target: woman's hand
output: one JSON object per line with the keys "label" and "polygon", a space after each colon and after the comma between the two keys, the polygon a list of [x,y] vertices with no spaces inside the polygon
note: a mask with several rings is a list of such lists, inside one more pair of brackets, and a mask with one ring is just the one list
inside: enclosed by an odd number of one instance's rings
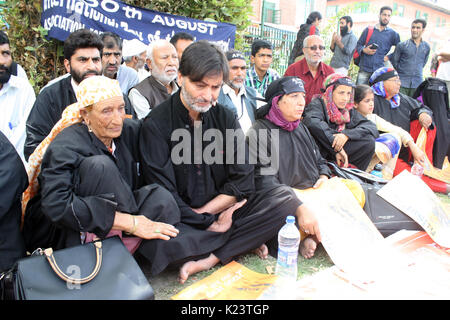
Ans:
{"label": "woman's hand", "polygon": [[328,181],[328,177],[325,175],[320,175],[319,179],[316,182],[313,187],[315,189],[319,188],[327,179]]}
{"label": "woman's hand", "polygon": [[342,167],[347,168],[348,166],[348,157],[344,149],[343,148],[340,152],[336,153],[336,162],[339,167]]}
{"label": "woman's hand", "polygon": [[138,237],[144,239],[157,239],[168,240],[172,237],[176,237],[180,231],[170,224],[159,222],[153,221],[142,215],[132,217],[136,220],[136,228],[133,234]]}
{"label": "woman's hand", "polygon": [[321,242],[321,236],[319,228],[318,222],[313,211],[308,208],[305,204],[303,204],[297,208],[296,214],[298,221],[299,226],[301,230],[303,230],[306,234],[311,235],[316,235],[317,239]]}
{"label": "woman's hand", "polygon": [[334,134],[334,139],[332,144],[332,148],[333,148],[335,152],[340,152],[343,148],[345,144],[348,140],[348,138],[345,134],[339,133],[338,134]]}
{"label": "woman's hand", "polygon": [[430,115],[425,112],[423,112],[419,115],[419,119],[418,119],[420,123],[423,128],[428,129],[432,123],[432,119]]}
{"label": "woman's hand", "polygon": [[423,168],[426,164],[426,154],[412,141],[411,140],[408,144],[408,146],[410,149],[412,155],[416,163],[420,164]]}
{"label": "woman's hand", "polygon": [[179,232],[175,227],[169,224],[158,222],[153,221],[142,215],[133,215],[125,213],[120,212],[116,212],[113,224],[112,229],[119,230],[123,231],[144,239],[159,239],[168,240],[172,237],[176,237]]}

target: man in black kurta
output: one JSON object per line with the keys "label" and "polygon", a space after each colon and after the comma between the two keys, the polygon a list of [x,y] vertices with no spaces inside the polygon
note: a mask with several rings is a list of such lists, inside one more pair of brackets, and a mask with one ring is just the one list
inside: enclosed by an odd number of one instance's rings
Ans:
{"label": "man in black kurta", "polygon": [[13,146],[2,132],[0,132],[0,273],[11,267],[15,261],[25,255],[25,248],[23,239],[20,231],[21,215],[21,196],[28,185],[28,177],[23,164],[18,154]]}
{"label": "man in black kurta", "polygon": [[[37,147],[48,135],[53,127],[59,120],[65,108],[77,101],[75,91],[79,83],[84,79],[92,75],[101,75],[102,68],[100,55],[103,47],[103,44],[99,36],[93,32],[85,29],[74,31],[64,42],[65,67],[70,76],[63,76],[58,80],[46,87],[44,87],[37,97],[28,117],[26,124],[26,138],[24,148],[24,153],[26,161]],[[136,115],[127,95],[124,94],[125,108],[126,113],[136,119]]]}
{"label": "man in black kurta", "polygon": [[[227,207],[243,199],[247,199],[247,203],[233,214],[233,223],[230,229],[224,233],[216,233],[223,240],[222,246],[217,246],[204,242],[199,245],[207,250],[224,263],[238,255],[257,248],[276,235],[283,224],[286,216],[295,212],[296,206],[285,202],[292,194],[284,188],[272,189],[270,193],[264,193],[254,188],[254,166],[249,164],[248,152],[240,125],[233,112],[218,104],[213,105],[219,94],[221,85],[228,72],[226,59],[221,51],[208,43],[200,41],[189,46],[183,54],[180,66],[179,77],[182,89],[157,107],[145,118],[141,130],[140,146],[145,183],[155,182],[163,186],[172,193],[181,211],[181,221],[200,230],[205,230],[217,220],[218,213],[198,210],[223,196],[228,199],[234,199]],[[194,122],[192,116],[193,104],[208,105],[203,111],[198,111],[199,120]],[[186,103],[190,95],[202,91],[202,98],[190,96],[192,104]],[[227,136],[229,132],[237,134],[238,138]],[[215,138],[206,138],[207,133],[212,133]],[[209,162],[208,156],[212,157],[214,161]],[[204,61],[199,66],[198,61]]]}

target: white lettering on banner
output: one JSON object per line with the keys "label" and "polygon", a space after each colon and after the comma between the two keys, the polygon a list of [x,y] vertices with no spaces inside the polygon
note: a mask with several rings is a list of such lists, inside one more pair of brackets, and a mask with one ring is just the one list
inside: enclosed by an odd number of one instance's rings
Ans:
{"label": "white lettering on banner", "polygon": [[173,17],[164,17],[164,18],[160,15],[155,15],[151,23],[157,23],[170,27],[177,25],[178,28],[193,31],[197,31],[201,33],[208,33],[209,29],[209,35],[213,35],[214,29],[217,28],[217,25],[209,23],[199,22],[189,22],[191,21],[186,22],[185,20],[172,18]]}
{"label": "white lettering on banner", "polygon": [[44,0],[43,7],[44,9],[42,10],[46,10],[50,8],[57,7],[63,7],[64,3],[64,0]]}
{"label": "white lettering on banner", "polygon": [[[73,0],[68,0],[67,3],[66,8],[72,11],[75,11],[81,14],[83,11],[83,9],[87,10],[87,7],[96,8],[99,6],[99,2],[96,0],[85,0],[81,1]],[[114,13],[120,10],[120,6],[116,1],[112,0],[102,0],[100,4],[101,8],[105,11],[110,13]],[[44,0],[47,1],[56,1],[54,0]]]}
{"label": "white lettering on banner", "polygon": [[128,29],[128,23],[123,21],[120,22],[120,28],[121,26],[124,30],[125,31],[133,34],[138,37],[141,41],[143,40],[142,31],[137,31],[130,29]]}
{"label": "white lettering on banner", "polygon": [[142,12],[132,7],[126,6],[121,9],[125,11],[125,16],[128,18],[133,19],[142,20]]}
{"label": "white lettering on banner", "polygon": [[54,27],[67,31],[72,32],[79,29],[85,28],[85,25],[81,23],[65,17],[63,17],[59,15],[55,15],[45,19],[44,23],[44,27],[47,31]]}

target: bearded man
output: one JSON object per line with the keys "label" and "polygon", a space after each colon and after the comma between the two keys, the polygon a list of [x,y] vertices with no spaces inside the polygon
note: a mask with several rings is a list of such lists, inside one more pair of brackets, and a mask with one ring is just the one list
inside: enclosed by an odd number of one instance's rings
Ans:
{"label": "bearded man", "polygon": [[147,64],[151,71],[151,75],[132,88],[129,93],[129,98],[139,119],[143,118],[155,107],[167,99],[173,94],[178,91],[178,86],[175,80],[177,76],[179,61],[175,47],[167,40],[157,40],[152,42],[147,53]]}
{"label": "bearded man", "polygon": [[75,94],[80,82],[89,77],[102,74],[102,60],[100,53],[103,48],[103,43],[99,36],[95,33],[86,29],[80,29],[70,34],[68,38],[64,41],[64,66],[68,74],[62,77],[50,85],[45,87],[38,95],[26,123],[26,131],[27,135],[24,150],[26,161],[42,140],[44,140],[61,117],[62,113],[67,106],[77,101]]}
{"label": "bearded man", "polygon": [[18,71],[19,65],[13,61],[8,35],[0,30],[0,104],[2,107],[2,116],[0,119],[0,130],[15,148],[21,158],[25,163],[23,151],[26,134],[25,133],[25,123],[32,107],[35,101],[35,94],[33,89],[27,79],[22,77],[16,72],[14,72],[14,68]]}
{"label": "bearded man", "polygon": [[[240,254],[256,249],[256,253],[263,258],[267,257],[268,251],[265,243],[277,236],[278,231],[284,224],[286,217],[294,212],[298,206],[290,189],[283,186],[270,185],[263,188],[255,188],[254,177],[254,167],[251,163],[248,148],[239,123],[232,111],[217,102],[224,80],[229,79],[229,68],[227,59],[220,49],[204,40],[200,40],[188,46],[183,53],[178,74],[179,91],[149,113],[143,122],[140,133],[139,144],[144,183],[156,183],[161,185],[173,194],[181,213],[181,222],[191,228],[184,231],[180,229],[180,234],[190,238],[192,250],[204,252],[202,256],[192,255],[183,265],[180,270],[180,282],[184,283],[190,275],[210,268],[220,262],[227,263]],[[169,253],[178,248],[170,248],[170,243],[163,242],[161,249]]]}

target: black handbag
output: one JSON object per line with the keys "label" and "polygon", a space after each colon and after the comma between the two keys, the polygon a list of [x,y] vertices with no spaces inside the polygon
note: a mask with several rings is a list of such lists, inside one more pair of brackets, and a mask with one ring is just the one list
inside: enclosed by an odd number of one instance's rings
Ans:
{"label": "black handbag", "polygon": [[50,248],[43,250],[42,254],[21,259],[16,264],[14,287],[15,298],[19,300],[147,300],[154,299],[154,292],[142,271],[133,257],[123,244],[119,237],[115,236],[110,238],[60,250],[54,251]]}
{"label": "black handbag", "polygon": [[365,193],[365,203],[363,209],[380,233],[385,237],[386,237],[402,229],[409,230],[424,230],[420,225],[407,215],[376,194],[378,190],[382,188],[388,181],[370,174],[358,169],[348,168],[341,168],[332,162],[328,162],[328,165],[334,175],[346,179],[358,181]]}
{"label": "black handbag", "polygon": [[386,237],[402,229],[409,230],[424,230],[417,222],[375,193],[383,186],[365,184],[361,184],[365,194],[365,204],[363,209],[366,213],[372,222],[384,237]]}
{"label": "black handbag", "polygon": [[356,168],[343,168],[339,167],[336,163],[332,162],[327,162],[328,166],[331,170],[332,174],[342,178],[349,179],[357,181],[362,184],[362,183],[366,183],[374,185],[378,185],[382,186],[388,182],[386,179],[378,177],[366,172]]}

